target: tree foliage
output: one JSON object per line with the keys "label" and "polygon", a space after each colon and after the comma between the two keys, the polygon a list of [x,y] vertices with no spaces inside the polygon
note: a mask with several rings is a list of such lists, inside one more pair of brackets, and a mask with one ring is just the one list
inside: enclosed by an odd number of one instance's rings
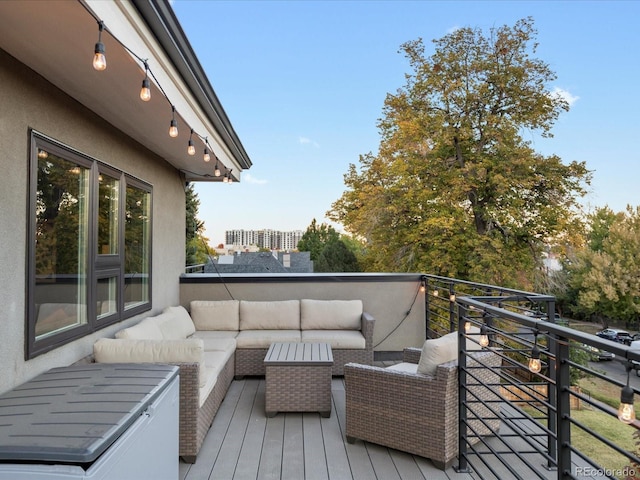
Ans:
{"label": "tree foliage", "polygon": [[402,44],[401,50],[409,60],[412,72],[406,75],[406,85],[386,98],[379,126],[381,140],[378,154],[361,155],[359,169],[352,164],[345,176],[346,191],[332,206],[328,217],[343,224],[347,230],[364,239],[367,247],[366,268],[373,271],[421,271],[512,286],[531,287],[534,281],[531,274],[539,267],[544,244],[554,241],[579,224],[577,198],[583,195],[591,177],[584,163],[573,162],[565,166],[557,156],[546,157],[532,150],[531,142],[523,138],[524,131],[550,137],[552,124],[569,106],[563,98],[550,92],[549,85],[556,77],[547,64],[535,57],[536,47],[533,20],[527,17],[511,27],[492,28],[487,37],[478,29],[462,28],[434,42],[434,53],[428,58],[421,39]]}
{"label": "tree foliage", "polygon": [[589,216],[590,230],[587,239],[587,246],[579,252],[566,267],[569,277],[569,281],[575,303],[574,308],[577,313],[605,320],[609,319],[622,320],[629,324],[637,322],[640,315],[640,250],[640,207],[633,208],[629,205],[625,212],[615,213],[607,207],[598,209]]}
{"label": "tree foliage", "polygon": [[197,218],[200,202],[197,193],[194,189],[194,184],[190,182],[185,190],[186,206],[186,266],[206,263],[208,256],[208,239],[202,235],[205,223]]}
{"label": "tree foliage", "polygon": [[313,219],[311,224],[307,229],[298,243],[298,251],[309,251],[311,260],[314,262],[314,272],[357,272],[361,270],[358,260],[354,251],[356,244],[351,241],[347,241],[343,240],[338,232],[332,227],[326,224],[318,225],[316,219]]}

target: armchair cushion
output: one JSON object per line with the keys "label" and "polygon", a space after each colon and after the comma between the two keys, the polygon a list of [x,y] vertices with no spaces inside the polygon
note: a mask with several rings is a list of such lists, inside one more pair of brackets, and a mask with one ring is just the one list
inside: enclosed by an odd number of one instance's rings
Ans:
{"label": "armchair cushion", "polygon": [[417,372],[424,375],[435,376],[438,365],[457,359],[458,353],[458,349],[457,332],[453,332],[438,338],[425,340],[417,369]]}

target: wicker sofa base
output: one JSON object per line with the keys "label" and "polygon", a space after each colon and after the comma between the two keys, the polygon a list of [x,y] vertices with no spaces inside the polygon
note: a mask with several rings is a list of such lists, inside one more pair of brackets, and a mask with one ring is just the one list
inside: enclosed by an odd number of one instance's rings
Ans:
{"label": "wicker sofa base", "polygon": [[[265,376],[266,372],[264,363],[264,359],[268,350],[267,348],[261,348],[257,349],[236,349],[235,356],[235,377],[240,378],[247,376]],[[344,373],[344,365],[351,362],[369,365],[373,364],[373,350],[363,349],[332,349],[334,363],[331,372],[333,376],[342,376]]]}
{"label": "wicker sofa base", "polygon": [[180,363],[180,405],[179,454],[186,463],[195,463],[198,452],[218,410],[234,377],[235,365],[235,359],[232,354],[219,375],[214,387],[202,406],[199,406],[199,367],[197,363]]}

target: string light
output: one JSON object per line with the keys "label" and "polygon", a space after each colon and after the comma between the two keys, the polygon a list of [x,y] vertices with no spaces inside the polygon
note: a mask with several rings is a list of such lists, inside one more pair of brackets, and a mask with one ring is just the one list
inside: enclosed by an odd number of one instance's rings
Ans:
{"label": "string light", "polygon": [[542,365],[540,358],[540,351],[537,345],[537,331],[534,337],[534,345],[531,352],[528,364],[528,369],[533,373],[538,373],[541,371]]}
{"label": "string light", "polygon": [[106,69],[107,66],[105,54],[105,49],[104,45],[101,40],[101,35],[104,28],[104,21],[98,21],[99,31],[98,41],[95,45],[93,61],[93,68],[98,71],[102,71]]}
{"label": "string light", "polygon": [[140,92],[140,99],[147,102],[151,99],[151,95],[150,84],[148,77],[148,65],[146,61],[144,62],[145,70],[145,77],[142,82],[142,86]]}
{"label": "string light", "polygon": [[618,419],[622,422],[628,424],[632,423],[636,420],[634,405],[634,392],[633,388],[629,386],[629,374],[632,366],[628,364],[626,367],[627,377],[627,382],[625,387],[621,391],[620,404],[618,410]]}
{"label": "string light", "polygon": [[178,135],[177,121],[175,119],[175,107],[176,106],[172,105],[172,118],[170,124],[169,132],[169,136],[173,138],[177,137]]}
{"label": "string light", "polygon": [[480,332],[479,343],[481,347],[487,347],[489,344],[489,340],[487,328],[485,324],[483,324],[480,329]]}
{"label": "string light", "polygon": [[209,162],[210,160],[210,156],[209,151],[207,147],[208,143],[208,140],[206,136],[205,139],[205,145],[204,149],[203,158],[204,162]]}
{"label": "string light", "polygon": [[187,153],[192,156],[195,155],[195,147],[192,138],[194,132],[193,129],[191,129],[190,136],[188,143]]}
{"label": "string light", "polygon": [[[149,101],[151,97],[151,90],[150,77],[154,78],[154,83],[161,92],[164,97],[171,105],[172,112],[168,135],[173,138],[178,137],[178,127],[175,114],[176,110],[175,106],[171,103],[166,93],[158,82],[148,64],[147,60],[142,58],[130,49],[111,32],[107,30],[104,21],[99,19],[85,6],[86,11],[97,21],[99,31],[97,44],[95,44],[93,62],[93,68],[99,71],[105,70],[107,65],[105,54],[105,46],[102,40],[102,32],[106,30],[117,42],[144,66],[145,74],[140,92],[140,98],[144,101]],[[197,133],[191,128],[188,144],[187,153],[191,156],[195,155],[195,147],[193,139],[194,132],[202,140],[205,145],[203,155],[203,161],[210,162],[213,152],[207,138]],[[221,167],[226,167],[220,163],[216,156],[216,165],[214,170],[214,174],[217,178],[221,176]],[[233,183],[230,169],[225,175],[225,183]]]}

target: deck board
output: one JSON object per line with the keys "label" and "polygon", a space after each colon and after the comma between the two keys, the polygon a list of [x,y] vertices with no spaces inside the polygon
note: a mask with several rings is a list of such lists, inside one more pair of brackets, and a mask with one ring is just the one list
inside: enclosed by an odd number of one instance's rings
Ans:
{"label": "deck board", "polygon": [[351,444],[347,443],[344,436],[345,422],[345,395],[343,378],[335,377],[332,381],[332,410],[330,418],[323,418],[317,413],[280,413],[271,419],[264,415],[264,378],[249,378],[233,381],[206,437],[195,464],[180,463],[180,480],[245,480],[249,479],[272,480],[285,480],[296,479],[315,480],[426,479],[445,479],[468,480],[474,478],[468,474],[458,474],[452,469],[443,472],[435,468],[429,460],[361,441]]}

